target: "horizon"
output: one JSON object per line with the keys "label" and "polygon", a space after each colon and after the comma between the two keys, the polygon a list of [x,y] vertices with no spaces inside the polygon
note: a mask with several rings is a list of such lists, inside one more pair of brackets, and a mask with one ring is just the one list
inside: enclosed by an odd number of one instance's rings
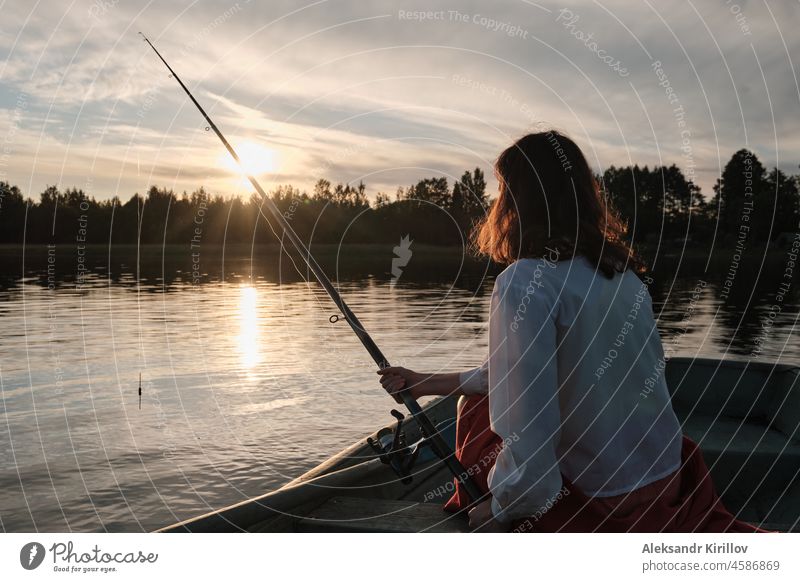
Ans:
{"label": "horizon", "polygon": [[[97,196],[82,189],[80,185],[48,184],[39,192],[26,192],[20,188],[23,199],[38,203],[43,191],[55,186],[62,195],[72,190],[83,192],[88,198],[101,202],[106,202],[118,197],[120,203],[124,203],[138,196],[146,199],[149,191],[156,190],[171,193],[178,199],[202,192],[213,198],[220,197],[226,201],[237,198],[245,201],[258,194],[245,178],[240,178],[241,182],[251,187],[240,191],[226,192],[216,192],[202,184],[180,190],[164,186],[154,182],[140,190],[127,194],[118,192],[111,196]],[[400,190],[404,191],[421,181],[432,178],[445,178],[449,186],[458,182],[461,174],[443,176],[442,175],[418,175],[407,184],[396,184],[393,188],[389,187],[386,191],[370,190],[370,185],[362,180],[356,183],[336,181],[322,176],[317,179],[329,182],[331,186],[355,187],[362,183],[366,188],[367,201],[373,208],[376,204],[376,197],[381,194],[386,195],[390,203],[396,201],[395,196]],[[677,164],[657,165],[651,166],[634,162],[625,166],[612,164],[604,168],[592,168],[595,175],[600,177],[599,183],[602,188],[603,172],[610,169],[638,168],[652,171],[665,170],[673,165],[677,167],[689,182],[688,174]],[[290,183],[274,183],[264,190],[269,194],[280,193],[287,189],[291,189],[302,195],[313,197],[316,184],[312,183],[308,188],[300,187]],[[716,181],[707,191],[701,187],[695,196],[699,196],[701,202],[706,204],[711,203],[715,196]],[[232,173],[240,173],[231,157],[226,155],[221,164],[230,168]],[[484,172],[488,184],[498,184],[492,172]],[[487,188],[487,196],[490,201],[496,195],[496,188]],[[765,174],[771,171],[778,166],[765,165]],[[736,153],[748,148],[738,148],[725,163],[731,161]],[[12,188],[18,185],[0,178],[0,182],[4,182]],[[799,176],[789,169],[786,173],[788,177]],[[760,161],[758,153],[748,149]]]}

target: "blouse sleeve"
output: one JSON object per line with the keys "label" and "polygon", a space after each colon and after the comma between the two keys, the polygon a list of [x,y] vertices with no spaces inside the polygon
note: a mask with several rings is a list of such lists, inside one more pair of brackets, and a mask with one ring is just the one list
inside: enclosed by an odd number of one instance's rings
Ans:
{"label": "blouse sleeve", "polygon": [[558,292],[544,284],[522,286],[518,284],[502,285],[499,277],[492,296],[489,330],[490,357],[489,362],[489,399],[491,427],[503,440],[503,446],[488,477],[492,498],[492,513],[498,521],[505,522],[534,515],[563,487],[556,448],[560,437],[561,418],[559,407],[555,315]]}
{"label": "blouse sleeve", "polygon": [[462,392],[466,395],[487,394],[489,385],[488,378],[488,359],[481,367],[475,368],[459,373],[459,382]]}

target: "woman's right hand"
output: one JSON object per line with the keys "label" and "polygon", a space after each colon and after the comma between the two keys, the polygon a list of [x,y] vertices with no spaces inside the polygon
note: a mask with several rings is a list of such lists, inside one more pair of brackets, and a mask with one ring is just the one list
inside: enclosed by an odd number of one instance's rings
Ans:
{"label": "woman's right hand", "polygon": [[416,399],[426,395],[425,388],[426,375],[401,367],[387,367],[376,372],[381,376],[380,382],[384,389],[395,398],[398,403],[403,403],[399,393],[404,391],[408,391],[412,398]]}

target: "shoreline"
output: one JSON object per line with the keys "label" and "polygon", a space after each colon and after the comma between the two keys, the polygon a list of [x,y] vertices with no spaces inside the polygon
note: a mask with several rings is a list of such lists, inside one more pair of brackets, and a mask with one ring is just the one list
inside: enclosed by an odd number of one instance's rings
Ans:
{"label": "shoreline", "polygon": [[[285,245],[282,253],[280,243],[209,245],[187,244],[104,245],[90,244],[21,245],[17,244],[0,244],[0,270],[5,281],[24,275],[52,274],[57,278],[64,275],[70,277],[77,269],[88,274],[100,272],[129,272],[138,265],[143,274],[186,272],[209,273],[223,267],[258,271],[272,277],[284,272],[291,278],[292,263],[301,267],[302,259],[297,251]],[[642,246],[639,252],[651,274],[661,283],[676,277],[698,277],[703,280],[721,280],[732,268],[758,271],[758,283],[778,277],[784,271],[788,250],[777,246],[741,251],[733,247],[716,248],[712,251],[695,247],[680,251],[666,251]],[[417,244],[412,241],[407,264],[402,270],[407,280],[424,280],[478,275],[491,276],[499,274],[505,267],[475,254],[463,246]],[[321,243],[310,247],[311,252],[327,272],[355,280],[362,277],[391,277],[393,260],[397,259],[398,246],[390,243],[355,243],[339,244]]]}

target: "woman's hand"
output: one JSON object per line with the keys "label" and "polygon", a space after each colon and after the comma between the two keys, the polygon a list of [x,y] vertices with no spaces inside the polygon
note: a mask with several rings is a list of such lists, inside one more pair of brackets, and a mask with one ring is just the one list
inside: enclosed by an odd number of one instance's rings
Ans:
{"label": "woman's hand", "polygon": [[469,518],[469,524],[472,529],[481,533],[493,533],[508,532],[510,528],[510,524],[505,524],[498,521],[494,518],[491,508],[491,498],[482,502],[471,509],[468,514]]}
{"label": "woman's hand", "polygon": [[412,397],[416,399],[422,396],[429,395],[424,390],[426,375],[401,367],[387,367],[376,372],[381,376],[380,382],[384,389],[395,398],[398,403],[402,403],[400,392],[407,390]]}

